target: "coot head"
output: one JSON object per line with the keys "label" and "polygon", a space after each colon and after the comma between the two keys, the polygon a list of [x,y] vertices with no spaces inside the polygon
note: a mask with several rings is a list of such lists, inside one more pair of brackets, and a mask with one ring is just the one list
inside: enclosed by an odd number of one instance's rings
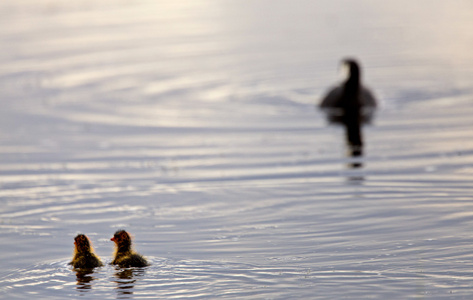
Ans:
{"label": "coot head", "polygon": [[357,85],[359,86],[360,84],[360,66],[358,62],[355,59],[351,58],[346,58],[341,61],[341,62],[343,66],[345,66],[348,70],[347,82],[352,82]]}
{"label": "coot head", "polygon": [[91,252],[91,247],[90,242],[86,235],[82,234],[78,234],[74,239],[74,244],[77,252],[80,253],[86,253]]}
{"label": "coot head", "polygon": [[114,235],[111,239],[111,241],[115,242],[116,245],[120,248],[124,247],[125,248],[129,248],[131,245],[131,238],[129,234],[124,230],[117,230]]}

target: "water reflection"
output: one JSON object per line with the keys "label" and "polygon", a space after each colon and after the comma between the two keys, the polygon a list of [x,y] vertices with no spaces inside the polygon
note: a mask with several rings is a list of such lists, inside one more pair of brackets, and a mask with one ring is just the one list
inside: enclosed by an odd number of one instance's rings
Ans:
{"label": "water reflection", "polygon": [[[343,126],[345,131],[345,138],[347,150],[347,157],[353,158],[355,159],[363,156],[363,148],[364,142],[362,129],[362,125],[371,123],[374,113],[374,108],[353,108],[349,109],[333,108],[322,108],[330,124],[339,125]],[[354,160],[347,165],[351,168],[359,168],[363,166],[360,160]]]}
{"label": "water reflection", "polygon": [[144,269],[140,268],[129,268],[125,269],[117,269],[117,271],[114,275],[116,279],[114,282],[117,283],[117,299],[129,299],[133,296],[135,283],[136,281],[136,277],[142,277],[145,273]]}
{"label": "water reflection", "polygon": [[76,285],[76,289],[82,292],[87,292],[87,291],[92,289],[92,283],[96,278],[90,274],[94,274],[93,269],[87,269],[85,270],[77,270],[76,273],[76,278],[77,280]]}

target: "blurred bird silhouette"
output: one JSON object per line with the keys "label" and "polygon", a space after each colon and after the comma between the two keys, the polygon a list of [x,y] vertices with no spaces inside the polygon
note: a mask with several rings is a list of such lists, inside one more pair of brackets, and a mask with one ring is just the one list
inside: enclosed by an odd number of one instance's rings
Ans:
{"label": "blurred bird silhouette", "polygon": [[348,74],[347,79],[338,86],[331,89],[322,100],[319,107],[325,111],[330,122],[341,124],[345,127],[346,137],[350,152],[350,156],[362,156],[363,142],[361,128],[362,124],[370,122],[374,111],[377,105],[377,101],[370,90],[362,85],[361,80],[361,68],[356,60],[350,58],[342,60],[342,65],[348,69]]}

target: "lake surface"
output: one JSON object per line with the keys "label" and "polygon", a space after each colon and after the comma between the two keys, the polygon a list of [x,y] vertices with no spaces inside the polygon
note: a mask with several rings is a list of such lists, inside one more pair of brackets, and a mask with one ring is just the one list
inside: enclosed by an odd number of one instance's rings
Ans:
{"label": "lake surface", "polygon": [[[83,299],[206,298],[259,299],[469,299],[473,293],[473,76],[473,4],[469,1],[290,1],[192,1],[192,5],[173,1],[43,1],[21,0],[0,3],[0,206],[0,299]],[[365,144],[361,157],[348,157],[343,127],[330,125],[316,105],[331,86],[339,81],[339,61],[346,56],[357,57],[363,66],[363,79],[374,91],[381,103],[372,124],[362,127]],[[146,269],[119,270],[107,265],[89,274],[78,274],[67,265],[72,256],[74,236],[80,232],[89,235],[97,254],[107,263],[111,261],[113,232],[123,227],[133,234],[136,249],[153,263]]]}

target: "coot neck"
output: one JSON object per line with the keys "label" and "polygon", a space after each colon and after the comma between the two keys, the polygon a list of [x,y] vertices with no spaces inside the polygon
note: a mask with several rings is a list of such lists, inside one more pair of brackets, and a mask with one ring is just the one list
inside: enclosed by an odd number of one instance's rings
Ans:
{"label": "coot neck", "polygon": [[345,108],[352,107],[359,107],[360,105],[359,101],[360,79],[360,72],[359,67],[355,64],[350,64],[350,72],[349,77],[345,83],[344,90],[344,104]]}
{"label": "coot neck", "polygon": [[350,88],[357,89],[359,88],[360,84],[360,70],[357,64],[355,63],[351,63],[350,66],[350,72],[348,80],[346,82],[346,86]]}
{"label": "coot neck", "polygon": [[121,245],[117,247],[117,253],[126,253],[131,251],[131,245],[125,244],[126,245]]}

